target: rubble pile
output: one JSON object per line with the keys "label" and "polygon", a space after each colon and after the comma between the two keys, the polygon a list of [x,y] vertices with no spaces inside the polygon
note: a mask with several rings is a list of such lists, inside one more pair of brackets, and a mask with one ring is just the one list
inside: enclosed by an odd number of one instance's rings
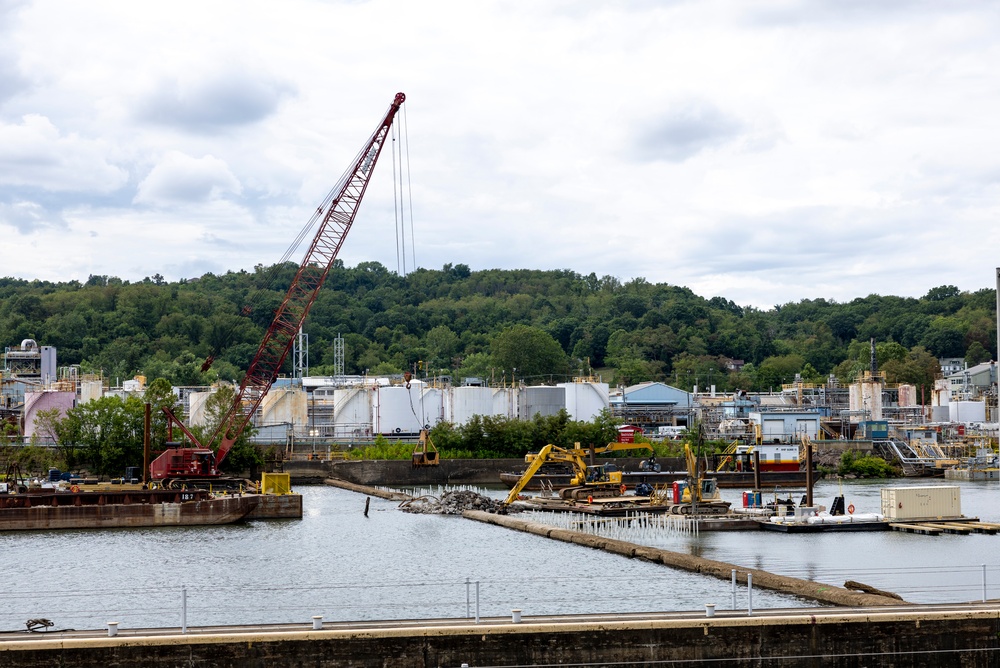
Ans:
{"label": "rubble pile", "polygon": [[503,501],[490,498],[472,491],[447,491],[442,494],[440,498],[430,495],[421,496],[401,503],[399,508],[405,512],[425,514],[436,514],[459,515],[468,510],[475,510],[505,515],[512,511]]}

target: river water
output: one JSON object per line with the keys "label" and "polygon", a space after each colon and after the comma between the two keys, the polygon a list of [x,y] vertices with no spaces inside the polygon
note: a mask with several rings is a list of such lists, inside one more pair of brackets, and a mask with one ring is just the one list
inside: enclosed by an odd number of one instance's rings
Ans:
{"label": "river water", "polygon": [[[532,614],[703,610],[705,602],[732,608],[731,583],[456,517],[407,514],[398,510],[398,503],[372,498],[368,517],[364,516],[366,496],[330,487],[300,487],[305,507],[303,520],[252,521],[232,526],[97,531],[11,532],[0,534],[0,589],[5,595],[0,610],[0,631],[23,630],[26,619],[47,618],[58,628],[102,628],[107,621],[118,621],[121,628],[172,627],[181,625],[183,596],[187,601],[187,625],[311,622],[313,614],[330,621],[453,618],[476,615],[476,581],[479,585],[479,611],[482,616],[509,616],[514,608]],[[926,536],[889,532],[794,534],[759,532],[688,533],[651,529],[620,537],[735,564],[840,585],[849,578],[897,593],[913,603],[981,600],[984,563],[989,597],[1000,597],[1000,536]],[[947,483],[961,486],[964,515],[1000,523],[999,483]],[[860,512],[878,512],[880,488],[888,483],[852,481],[842,485],[848,501]],[[754,608],[802,607],[814,603],[763,590],[753,591]],[[837,482],[821,481],[814,490],[816,502],[829,505],[839,488]],[[738,588],[736,609],[747,608],[747,590]],[[738,503],[739,490],[722,490],[726,499]],[[889,484],[946,484],[901,480]],[[485,492],[501,499],[506,491],[497,489]]]}

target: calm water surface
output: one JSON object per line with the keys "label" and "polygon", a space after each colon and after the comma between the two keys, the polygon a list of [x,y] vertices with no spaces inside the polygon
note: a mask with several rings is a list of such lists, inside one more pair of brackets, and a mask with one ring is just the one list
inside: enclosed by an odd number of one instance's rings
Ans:
{"label": "calm water surface", "polygon": [[[27,619],[47,617],[59,628],[98,628],[117,620],[123,628],[179,626],[181,617],[181,589],[186,587],[189,625],[310,622],[313,614],[328,620],[416,619],[475,615],[475,587],[465,583],[479,581],[481,616],[508,616],[515,607],[527,614],[701,610],[707,601],[728,609],[733,599],[727,582],[454,517],[406,514],[395,503],[372,498],[368,518],[363,515],[366,496],[329,487],[300,487],[306,513],[301,521],[254,521],[232,526],[95,531],[0,533],[0,591],[5,591],[5,605],[0,607],[0,631],[22,630]],[[839,585],[848,578],[897,592],[913,602],[978,600],[982,595],[982,564],[986,564],[990,597],[1000,597],[1000,536],[922,536],[891,532],[792,535],[758,532],[703,533],[696,536],[654,532],[643,536],[644,543],[737,564]],[[948,483],[962,486],[963,513],[999,523],[998,483]],[[878,511],[881,483],[844,483],[846,498],[861,512]],[[812,606],[812,602],[756,589],[754,608]],[[824,480],[815,489],[816,502],[829,505],[839,485]],[[739,589],[736,607],[746,609],[746,589]],[[723,490],[727,500],[738,501],[739,490]],[[946,484],[904,481],[892,484]]]}

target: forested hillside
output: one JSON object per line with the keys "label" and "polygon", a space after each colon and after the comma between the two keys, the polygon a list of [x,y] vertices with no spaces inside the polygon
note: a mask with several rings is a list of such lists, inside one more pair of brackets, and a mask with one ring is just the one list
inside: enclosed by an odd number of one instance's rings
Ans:
{"label": "forested hillside", "polygon": [[[338,260],[307,320],[311,374],[332,373],[334,338],[344,336],[347,374],[410,372],[511,380],[511,375],[530,383],[556,382],[597,368],[612,384],[660,380],[684,386],[713,384],[722,389],[766,390],[792,380],[797,372],[814,383],[833,373],[846,382],[868,364],[868,338],[876,338],[880,366],[892,381],[928,386],[938,371],[937,357],[965,357],[970,364],[995,358],[995,290],[963,292],[952,286],[933,287],[920,299],[872,295],[841,304],[818,298],[762,310],[741,307],[721,296],[706,299],[685,288],[637,279],[624,284],[612,277],[584,276],[571,271],[497,270],[473,271],[461,264],[399,276],[374,261],[347,268]],[[167,283],[158,275],[134,284],[109,276],[91,276],[85,284],[0,279],[0,344],[12,347],[27,337],[58,348],[59,366],[80,365],[82,372],[101,372],[113,382],[139,373],[180,385],[206,384],[220,378],[238,381],[251,359],[297,267],[288,264]],[[219,358],[209,373],[200,373],[201,360],[211,353]],[[740,372],[730,371],[729,359],[747,362]]]}

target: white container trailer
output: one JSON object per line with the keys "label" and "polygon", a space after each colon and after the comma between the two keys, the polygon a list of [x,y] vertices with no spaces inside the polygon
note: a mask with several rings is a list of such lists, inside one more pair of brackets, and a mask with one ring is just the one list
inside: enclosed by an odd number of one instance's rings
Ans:
{"label": "white container trailer", "polygon": [[475,415],[490,416],[494,414],[494,388],[479,386],[463,386],[452,388],[451,413],[451,420],[455,425],[460,426],[467,424]]}
{"label": "white container trailer", "polygon": [[881,511],[887,520],[908,520],[954,518],[961,517],[960,487],[956,486],[907,486],[883,488],[881,492]]}
{"label": "white container trailer", "polygon": [[565,393],[565,407],[571,419],[579,421],[590,421],[597,417],[601,412],[609,407],[609,387],[608,383],[590,382],[575,382],[573,383],[561,383],[556,386],[563,388]]}

